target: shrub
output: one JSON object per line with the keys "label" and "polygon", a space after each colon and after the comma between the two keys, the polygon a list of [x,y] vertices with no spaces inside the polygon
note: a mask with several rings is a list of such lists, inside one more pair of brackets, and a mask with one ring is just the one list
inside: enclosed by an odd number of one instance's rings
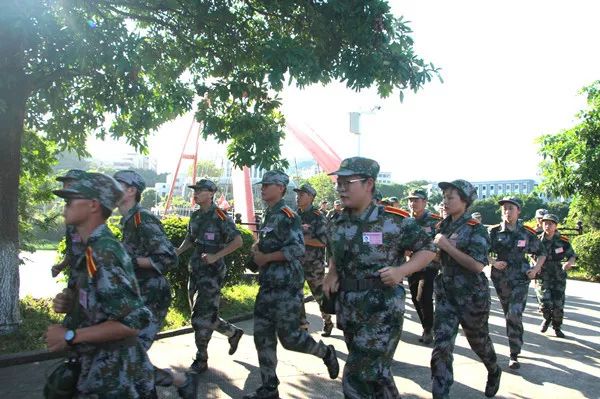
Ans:
{"label": "shrub", "polygon": [[577,265],[585,271],[589,277],[595,278],[600,275],[600,231],[594,231],[575,237],[572,242],[573,247],[578,257],[577,261]]}

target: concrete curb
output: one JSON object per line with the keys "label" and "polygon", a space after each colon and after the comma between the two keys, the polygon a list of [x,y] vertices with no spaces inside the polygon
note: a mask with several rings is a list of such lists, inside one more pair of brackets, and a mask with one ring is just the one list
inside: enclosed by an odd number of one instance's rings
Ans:
{"label": "concrete curb", "polygon": [[[24,364],[61,358],[65,356],[68,352],[50,352],[46,350],[39,350],[35,351],[21,352],[10,354],[0,355],[0,368],[9,367]],[[154,340],[156,340],[173,337],[194,332],[191,326],[159,332]],[[253,313],[249,312],[240,315],[234,316],[227,320],[228,322],[233,323],[253,319]],[[312,295],[310,295],[304,298],[304,302],[308,302],[314,299]]]}

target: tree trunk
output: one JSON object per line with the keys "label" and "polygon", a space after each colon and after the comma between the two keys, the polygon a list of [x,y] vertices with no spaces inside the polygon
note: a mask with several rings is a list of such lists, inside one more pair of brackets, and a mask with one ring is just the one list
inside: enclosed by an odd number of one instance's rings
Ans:
{"label": "tree trunk", "polygon": [[18,189],[20,172],[21,150],[26,102],[29,90],[24,68],[23,38],[21,32],[11,31],[10,27],[0,27],[0,212],[0,334],[14,331],[21,322],[19,307],[19,271],[18,196]]}

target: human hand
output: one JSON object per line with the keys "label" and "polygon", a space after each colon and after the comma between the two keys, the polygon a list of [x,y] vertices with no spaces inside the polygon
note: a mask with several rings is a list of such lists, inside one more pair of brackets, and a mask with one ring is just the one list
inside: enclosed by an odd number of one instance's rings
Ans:
{"label": "human hand", "polygon": [[499,270],[505,270],[508,265],[506,261],[496,261],[493,263],[493,267]]}
{"label": "human hand", "polygon": [[205,263],[209,264],[213,264],[219,260],[220,258],[215,254],[211,254],[203,253],[201,256],[201,258]]}
{"label": "human hand", "polygon": [[403,280],[406,275],[402,267],[385,267],[378,270],[380,278],[385,285],[390,286],[395,286],[402,283]]}
{"label": "human hand", "polygon": [[74,294],[72,290],[66,287],[61,293],[57,294],[53,301],[53,308],[56,313],[67,313],[72,307],[72,303],[74,298]]}
{"label": "human hand", "polygon": [[68,345],[64,338],[67,329],[61,325],[55,324],[49,326],[44,336],[48,350],[52,352],[58,352],[67,349]]}
{"label": "human hand", "polygon": [[338,292],[339,288],[339,278],[337,274],[337,273],[329,271],[324,280],[322,288],[325,295],[328,297],[332,294]]}

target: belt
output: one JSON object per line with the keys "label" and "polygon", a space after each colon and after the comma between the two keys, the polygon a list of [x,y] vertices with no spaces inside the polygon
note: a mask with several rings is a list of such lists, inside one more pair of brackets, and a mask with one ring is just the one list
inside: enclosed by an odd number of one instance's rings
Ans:
{"label": "belt", "polygon": [[340,290],[345,291],[364,291],[372,289],[380,289],[389,288],[378,278],[370,278],[366,279],[342,279],[340,283]]}

